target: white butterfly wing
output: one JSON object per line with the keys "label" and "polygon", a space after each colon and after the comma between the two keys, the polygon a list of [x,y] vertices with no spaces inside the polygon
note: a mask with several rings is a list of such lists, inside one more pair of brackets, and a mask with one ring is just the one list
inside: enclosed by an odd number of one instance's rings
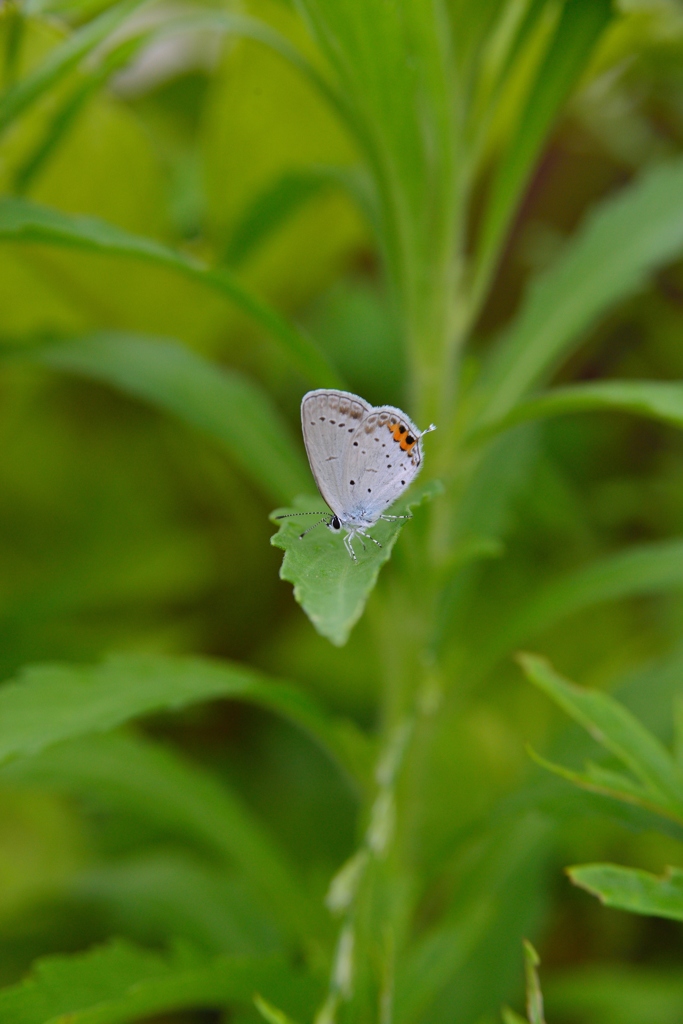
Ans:
{"label": "white butterfly wing", "polygon": [[307,393],[302,400],[301,409],[303,437],[312,472],[321,495],[335,515],[342,516],[348,509],[346,502],[348,486],[344,487],[344,461],[351,444],[351,437],[372,408],[364,400],[351,393],[329,389],[319,389]]}
{"label": "white butterfly wing", "polygon": [[348,438],[341,479],[336,485],[345,511],[350,512],[363,508],[365,520],[375,521],[388,510],[414,479],[421,467],[422,458],[420,432],[405,414],[394,407],[383,406],[369,409],[367,414]]}

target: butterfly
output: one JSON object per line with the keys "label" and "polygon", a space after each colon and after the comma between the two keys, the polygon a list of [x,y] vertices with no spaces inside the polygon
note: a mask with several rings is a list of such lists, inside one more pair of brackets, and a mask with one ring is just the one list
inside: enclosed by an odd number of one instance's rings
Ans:
{"label": "butterfly", "polygon": [[[358,561],[352,545],[354,537],[366,538],[381,547],[380,542],[366,532],[380,520],[392,521],[411,517],[385,514],[416,477],[422,465],[422,437],[437,428],[432,424],[422,433],[404,412],[392,406],[374,407],[358,396],[348,392],[332,389],[316,389],[303,396],[301,408],[303,438],[312,472],[321,495],[333,513],[302,533],[301,538],[323,522],[333,533],[345,531],[344,544],[353,561]],[[315,513],[293,513],[304,515]]]}

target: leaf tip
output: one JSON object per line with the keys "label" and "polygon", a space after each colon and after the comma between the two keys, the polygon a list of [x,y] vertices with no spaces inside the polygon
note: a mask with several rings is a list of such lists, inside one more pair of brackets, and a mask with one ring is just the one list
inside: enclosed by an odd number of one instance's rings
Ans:
{"label": "leaf tip", "polygon": [[523,945],[525,957],[528,963],[534,967],[540,966],[540,959],[537,952],[531,942],[526,937],[523,941]]}
{"label": "leaf tip", "polygon": [[590,883],[584,875],[586,868],[590,869],[591,865],[573,865],[565,868],[564,870],[571,883],[575,886],[598,898],[603,905],[607,905],[604,895],[601,891]]}
{"label": "leaf tip", "polygon": [[531,676],[540,669],[546,669],[550,668],[550,661],[541,655],[525,651],[519,651],[514,654],[514,659],[518,664],[527,676]]}

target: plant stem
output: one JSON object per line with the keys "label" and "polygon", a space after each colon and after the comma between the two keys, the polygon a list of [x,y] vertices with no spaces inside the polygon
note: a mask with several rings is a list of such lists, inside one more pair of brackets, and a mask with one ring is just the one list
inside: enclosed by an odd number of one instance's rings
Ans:
{"label": "plant stem", "polygon": [[[414,720],[406,718],[389,732],[380,750],[375,772],[377,788],[369,812],[369,821],[359,848],[332,879],[326,899],[328,909],[341,916],[341,926],[334,955],[327,996],[315,1019],[315,1024],[334,1024],[339,1005],[352,999],[358,981],[367,988],[368,962],[356,963],[355,952],[357,933],[373,916],[373,890],[376,879],[376,868],[380,871],[388,860],[395,833],[396,799],[396,784],[414,728]],[[394,970],[391,965],[383,959],[383,979],[377,987],[379,991],[379,1015],[383,1024],[391,1024],[391,978]],[[391,922],[383,922],[384,943],[393,960],[394,943]],[[364,957],[368,951],[363,943]]]}

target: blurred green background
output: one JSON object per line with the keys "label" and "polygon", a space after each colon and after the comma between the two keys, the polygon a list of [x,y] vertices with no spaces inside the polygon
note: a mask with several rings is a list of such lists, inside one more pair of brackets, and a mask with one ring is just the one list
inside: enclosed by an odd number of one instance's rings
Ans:
{"label": "blurred green background", "polygon": [[[486,888],[501,927],[479,943],[425,1020],[491,1024],[504,1000],[522,1005],[521,935],[532,938],[540,952],[549,1024],[675,1024],[683,1019],[681,924],[606,909],[567,882],[564,865],[589,860],[614,860],[656,871],[681,862],[681,842],[653,831],[632,829],[575,801],[530,761],[525,746],[560,749],[570,732],[558,712],[523,679],[508,650],[479,672],[495,633],[546,581],[628,546],[674,538],[683,524],[683,439],[671,425],[605,411],[562,417],[511,432],[500,455],[515,479],[490,492],[488,533],[501,541],[500,554],[476,568],[476,585],[445,623],[454,696],[441,712],[422,780],[419,844],[424,896],[414,927],[427,930],[464,887]],[[385,655],[365,617],[339,651],[317,634],[278,575],[281,553],[270,546],[272,501],[215,440],[112,384],[12,356],[0,363],[0,670],[4,680],[37,661],[91,664],[110,651],[227,658],[299,684],[330,710],[374,731]],[[131,16],[136,29],[150,27],[150,40],[102,71],[102,55],[75,67],[18,120],[0,142],[0,189],[72,214],[92,215],[225,268],[311,335],[351,388],[371,402],[411,407],[414,390],[374,231],[327,168],[350,173],[360,160],[356,144],[304,78],[260,42],[198,26],[155,37],[151,30],[196,8],[168,3],[144,6]],[[179,934],[207,951],[231,950],[241,882],[231,879],[230,913],[195,914],[202,887],[187,881],[197,854],[180,835],[64,777],[37,765],[0,786],[0,978],[7,986],[22,976],[37,955],[85,949],[113,934],[157,948]],[[683,144],[683,13],[675,2],[623,0],[544,144],[471,337],[460,373],[470,380],[498,333],[513,318],[530,279],[551,264],[591,207],[661,162],[680,155]],[[299,403],[310,384],[260,325],[218,294],[168,269],[120,256],[0,240],[0,338],[6,351],[93,331],[125,331],[172,339],[263,386],[300,449]],[[358,839],[357,799],[320,751],[296,730],[268,713],[227,700],[144,719],[141,734],[176,749],[234,787],[296,866],[317,902]],[[672,698],[681,692],[683,587],[606,603],[573,613],[526,641],[587,686],[605,687],[617,680],[644,722],[668,742],[672,735]],[[674,381],[683,376],[683,263],[660,268],[637,294],[608,311],[554,378],[560,384],[617,378]],[[0,78],[9,89],[104,8],[97,0],[6,0],[0,7]],[[322,60],[298,10],[284,0],[244,0],[238,10],[273,26],[321,67]],[[246,909],[238,928],[260,953],[280,944],[271,921]],[[487,0],[484,36],[517,6]],[[487,190],[485,160],[469,213],[473,234]],[[505,863],[492,868],[506,814],[518,822],[505,836]],[[672,667],[650,686],[649,666],[659,658]],[[563,805],[550,827],[542,812],[562,792]],[[453,32],[466,6],[452,1]],[[213,1020],[187,1012],[163,1019]],[[237,11],[227,0],[203,10]],[[247,1010],[225,1020],[252,1020]],[[399,544],[411,545],[410,523]],[[496,116],[505,126],[505,97]]]}

